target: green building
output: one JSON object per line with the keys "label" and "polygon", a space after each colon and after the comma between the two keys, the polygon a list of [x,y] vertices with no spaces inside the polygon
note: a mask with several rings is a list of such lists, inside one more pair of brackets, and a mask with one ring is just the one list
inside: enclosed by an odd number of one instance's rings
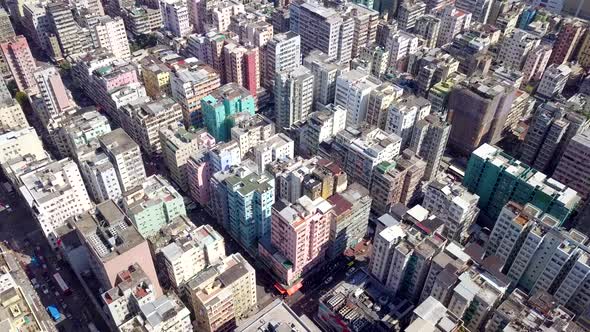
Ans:
{"label": "green building", "polygon": [[159,175],[154,175],[149,177],[140,185],[124,194],[123,203],[126,212],[139,233],[145,238],[155,235],[159,232],[161,228],[178,216],[182,215],[186,216],[186,211],[183,198],[172,186],[169,182]]}
{"label": "green building", "polygon": [[466,188],[480,197],[478,205],[483,215],[495,221],[506,203],[513,201],[523,205],[527,203],[533,204],[542,211],[555,217],[563,223],[570,215],[576,207],[580,199],[576,191],[553,179],[506,154],[500,149],[488,144],[483,144],[473,152],[467,166],[463,182]]}
{"label": "green building", "polygon": [[212,93],[201,100],[202,109],[205,125],[209,133],[215,138],[217,142],[226,142],[230,140],[231,136],[230,132],[231,126],[229,118],[233,114],[241,112],[247,112],[254,116],[256,109],[256,105],[254,97],[250,94],[248,90],[236,83],[229,83],[218,88]]}

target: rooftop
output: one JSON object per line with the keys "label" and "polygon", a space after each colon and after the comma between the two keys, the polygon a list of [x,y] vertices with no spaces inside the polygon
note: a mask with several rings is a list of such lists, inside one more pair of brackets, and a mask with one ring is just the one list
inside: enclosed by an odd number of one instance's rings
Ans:
{"label": "rooftop", "polygon": [[136,142],[132,140],[130,136],[122,129],[118,128],[100,137],[99,138],[100,143],[109,151],[113,154],[116,155],[122,154],[134,149],[140,150]]}
{"label": "rooftop", "polygon": [[152,175],[145,180],[141,185],[132,189],[125,193],[123,198],[126,209],[130,214],[135,215],[140,213],[146,209],[159,204],[160,204],[183,198],[166,179],[159,175]]}
{"label": "rooftop", "polygon": [[132,224],[128,217],[125,214],[113,201],[109,200],[97,205],[95,212],[90,211],[74,219],[73,225],[84,238],[87,243],[89,248],[104,262],[109,261],[135,247],[145,241]]}
{"label": "rooftop", "polygon": [[240,324],[234,332],[264,332],[287,331],[312,332],[320,332],[321,330],[306,316],[297,316],[289,306],[280,299],[277,299],[262,309],[255,315]]}

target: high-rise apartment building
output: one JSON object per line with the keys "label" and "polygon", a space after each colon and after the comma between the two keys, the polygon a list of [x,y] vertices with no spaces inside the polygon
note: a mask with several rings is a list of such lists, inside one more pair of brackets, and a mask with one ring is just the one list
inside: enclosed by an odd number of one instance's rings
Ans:
{"label": "high-rise apartment building", "polygon": [[561,27],[557,36],[557,39],[553,45],[551,56],[549,60],[549,64],[554,64],[558,66],[566,62],[568,62],[574,57],[574,53],[586,30],[586,24],[576,19],[569,19],[562,23]]}
{"label": "high-rise apartment building", "polygon": [[64,57],[78,53],[88,48],[88,41],[81,28],[75,20],[72,9],[69,4],[56,2],[54,3],[50,3],[46,6],[47,14],[49,19],[50,31],[56,35],[61,51],[61,55]]}
{"label": "high-rise apartment building", "polygon": [[126,28],[129,32],[135,36],[138,36],[144,34],[148,34],[156,30],[162,29],[162,19],[161,10],[150,8],[146,6],[139,6],[141,7],[125,8],[122,14]]}
{"label": "high-rise apartment building", "polygon": [[414,32],[425,40],[425,46],[429,48],[435,48],[438,42],[439,32],[441,28],[441,19],[431,14],[421,15],[417,18],[416,23],[414,28]]}
{"label": "high-rise apartment building", "polygon": [[139,146],[127,134],[124,130],[119,128],[104,135],[99,138],[99,143],[115,167],[121,188],[122,193],[141,185],[146,180],[146,174]]}
{"label": "high-rise apartment building", "polygon": [[188,9],[186,3],[178,0],[161,0],[159,5],[161,12],[164,29],[170,31],[174,37],[184,37],[191,33],[191,28],[189,20]]}
{"label": "high-rise apartment building", "polygon": [[102,301],[106,308],[106,312],[112,323],[118,327],[122,325],[130,318],[138,314],[141,307],[155,300],[156,298],[155,289],[152,283],[139,264],[136,263],[119,272],[114,283],[114,287],[107,290],[101,296]]}
{"label": "high-rise apartment building", "polygon": [[540,39],[538,36],[521,29],[515,29],[509,37],[504,39],[498,56],[497,61],[502,64],[505,68],[513,69],[518,71],[522,69],[531,51],[535,49],[540,43]]}
{"label": "high-rise apartment building", "polygon": [[167,276],[174,288],[178,289],[201,271],[210,266],[218,263],[226,258],[225,249],[225,245],[223,237],[209,225],[204,225],[184,234],[180,234],[167,245],[161,249]]}
{"label": "high-rise apartment building", "polygon": [[184,192],[188,192],[187,162],[191,155],[203,148],[209,148],[213,147],[216,140],[203,129],[196,131],[188,131],[181,127],[171,125],[166,127],[161,128],[159,132],[163,158],[171,178]]}
{"label": "high-rise apartment building", "polygon": [[492,1],[488,0],[459,0],[454,3],[456,8],[464,12],[472,13],[473,20],[477,21],[483,24],[488,23],[488,19],[490,12]]}
{"label": "high-rise apartment building", "polygon": [[536,81],[540,80],[545,70],[550,58],[552,51],[551,45],[542,43],[538,46],[530,51],[525,61],[522,69],[523,75],[523,80],[522,85],[525,86],[528,82],[532,81]]}
{"label": "high-rise apartment building", "polygon": [[583,201],[589,202],[590,196],[590,129],[585,129],[574,136],[569,142],[561,158],[553,175],[555,179],[577,191]]}
{"label": "high-rise apartment building", "polygon": [[69,95],[64,85],[58,70],[56,67],[51,66],[36,70],[33,75],[39,92],[37,96],[31,98],[34,109],[38,112],[40,119],[44,126],[48,126],[51,121],[66,113],[73,111],[76,105]]}
{"label": "high-rise apartment building", "polygon": [[259,175],[253,172],[252,166],[245,164],[224,180],[225,187],[227,207],[226,213],[229,214],[228,227],[230,235],[247,249],[255,251],[258,247],[258,243],[263,239],[269,239],[271,230],[271,208],[275,200],[275,180],[271,175],[265,172]]}
{"label": "high-rise apartment building", "polygon": [[167,224],[176,217],[186,214],[183,198],[172,186],[169,182],[159,175],[153,175],[145,179],[141,185],[124,192],[122,201],[122,205],[127,215],[141,236],[147,238],[158,233],[163,226]]}
{"label": "high-rise apartment building", "polygon": [[330,232],[330,244],[328,248],[327,254],[330,259],[335,259],[344,253],[348,248],[352,248],[358,244],[366,235],[370,213],[372,199],[369,194],[369,190],[357,183],[353,183],[340,193],[336,193],[328,198],[328,202],[333,205],[333,211],[334,215]]}
{"label": "high-rise apartment building", "polygon": [[170,86],[172,97],[182,106],[183,117],[185,125],[190,126],[199,126],[203,124],[203,114],[201,110],[201,99],[208,95],[221,86],[221,81],[220,76],[211,66],[200,63],[196,63],[188,66],[188,68],[177,70],[170,75]]}
{"label": "high-rise apartment building", "polygon": [[23,184],[20,191],[31,211],[33,216],[37,221],[53,249],[58,247],[58,239],[55,233],[55,229],[65,224],[68,218],[76,216],[92,208],[92,204],[85,187],[77,165],[71,159],[63,159],[46,165],[21,176],[20,180]]}
{"label": "high-rise apartment building", "polygon": [[446,148],[451,129],[451,125],[436,114],[430,114],[423,119],[418,121],[414,127],[409,147],[415,152],[417,156],[423,159],[426,163],[426,167],[424,177],[425,180],[430,181],[436,178],[439,170],[439,166]]}
{"label": "high-rise apartment building", "polygon": [[520,160],[526,164],[540,171],[551,174],[564,152],[571,138],[575,135],[581,132],[590,126],[590,122],[583,113],[586,98],[581,95],[574,95],[567,103],[557,102],[547,102],[538,106],[536,111],[533,115],[521,148],[521,153]]}
{"label": "high-rise apartment building", "polygon": [[274,80],[277,73],[283,72],[287,72],[296,68],[301,64],[301,37],[294,32],[289,31],[285,33],[275,34],[271,40],[267,44],[265,48],[264,64],[264,74],[263,85],[268,91],[274,88]]}
{"label": "high-rise apartment building", "polygon": [[96,48],[102,48],[106,49],[116,57],[122,59],[129,59],[131,55],[129,44],[126,33],[124,22],[121,17],[113,18],[109,16],[103,16],[98,18],[91,32],[94,43]]}
{"label": "high-rise apartment building", "polygon": [[365,72],[360,70],[351,70],[340,75],[337,79],[334,104],[346,108],[348,112],[346,120],[348,127],[358,126],[365,121],[367,114],[369,96],[372,91],[382,84],[381,81]]}
{"label": "high-rise apartment building", "polygon": [[332,205],[322,197],[313,200],[307,196],[302,196],[294,205],[281,200],[275,203],[272,210],[272,221],[270,233],[270,241],[264,241],[259,246],[259,252],[285,289],[291,289],[311,268],[320,264],[324,261],[328,242],[330,238],[330,230],[332,219]]}
{"label": "high-rise apartment building", "polygon": [[511,200],[519,204],[531,203],[544,212],[553,216],[561,222],[566,221],[581,199],[576,191],[511,157],[498,148],[487,144],[483,144],[473,152],[469,161],[462,184],[471,192],[477,194],[480,198],[478,205],[482,214],[490,219],[495,220],[506,203]]}
{"label": "high-rise apartment building", "polygon": [[238,142],[240,153],[240,157],[244,157],[251,149],[266,141],[275,134],[275,124],[268,118],[260,114],[251,115],[250,113],[236,113],[229,118],[232,124],[231,133],[231,139]]}
{"label": "high-rise apartment building", "polygon": [[418,46],[418,37],[413,34],[400,30],[388,36],[385,47],[390,53],[389,65],[394,71],[403,72],[407,70],[409,59],[412,54],[416,53]]}
{"label": "high-rise apartment building", "polygon": [[389,108],[392,103],[403,95],[403,88],[385,81],[384,83],[372,90],[369,95],[367,111],[365,122],[370,125],[385,130],[385,128],[389,112]]}
{"label": "high-rise apartment building", "polygon": [[339,132],[345,129],[346,123],[346,116],[347,110],[343,107],[331,104],[323,110],[311,113],[311,114],[305,126],[304,132],[299,143],[301,150],[305,151],[310,155],[316,155],[320,144],[325,141],[329,140],[336,136]]}
{"label": "high-rise apartment building", "polygon": [[472,16],[471,12],[465,12],[451,5],[447,5],[441,10],[437,12],[436,16],[441,20],[441,24],[436,46],[439,47],[451,43],[455,37],[457,35],[468,28],[471,23]]}
{"label": "high-rise apartment building", "polygon": [[550,99],[558,96],[563,91],[571,73],[571,69],[568,65],[562,64],[558,65],[552,64],[547,67],[542,76],[538,86],[536,92],[541,97]]}
{"label": "high-rise apartment building", "polygon": [[20,104],[11,98],[0,101],[0,131],[10,130],[20,128],[28,127],[29,124],[20,106]]}
{"label": "high-rise apartment building", "polygon": [[228,83],[216,89],[210,94],[205,97],[201,100],[201,106],[205,124],[209,133],[214,137],[217,142],[225,142],[230,140],[231,136],[230,130],[231,128],[228,120],[231,115],[242,112],[247,112],[254,115],[256,109],[254,97],[243,87],[235,83]]}
{"label": "high-rise apartment building", "polygon": [[461,242],[469,237],[468,229],[475,221],[479,213],[479,209],[477,205],[479,198],[476,194],[472,194],[461,184],[450,181],[440,181],[436,180],[428,184],[424,192],[424,199],[421,205],[435,215],[445,223],[443,234],[447,239]]}
{"label": "high-rise apartment building", "polygon": [[462,154],[469,154],[483,143],[489,143],[494,144],[502,138],[503,128],[515,95],[515,89],[493,78],[484,78],[476,76],[455,86],[448,97],[448,120],[452,126],[449,140],[450,146]]}
{"label": "high-rise apartment building", "polygon": [[292,70],[280,72],[276,74],[274,82],[275,112],[277,120],[277,126],[279,130],[289,129],[293,125],[306,121],[313,108],[314,86],[314,75],[305,66],[300,66]]}
{"label": "high-rise apartment building", "polygon": [[[347,149],[345,161],[345,170],[347,174],[351,179],[356,181],[366,188],[370,188],[372,176],[375,167],[384,161],[390,161],[400,153],[401,149],[401,139],[396,134],[389,134],[380,129],[375,129],[366,132],[358,133],[357,137],[352,137],[350,141],[345,143],[347,145]],[[346,135],[348,131],[343,131],[337,135]]]}
{"label": "high-rise apartment building", "polygon": [[[371,8],[373,6],[367,7],[352,3],[348,3],[345,9],[345,17],[347,16],[352,18],[354,23],[354,28],[352,41],[351,60],[359,56],[362,49],[375,42],[378,22],[379,18],[379,13]],[[341,61],[344,65],[347,61]]]}
{"label": "high-rise apartment building", "polygon": [[403,1],[399,6],[397,10],[397,15],[396,19],[398,24],[399,29],[406,31],[411,31],[416,25],[416,23],[420,17],[424,15],[426,7],[425,3],[421,1],[415,1]]}
{"label": "high-rise apartment building", "polygon": [[413,95],[401,98],[391,103],[389,107],[387,120],[385,126],[385,130],[386,132],[395,134],[402,138],[401,147],[402,150],[410,146],[411,141],[415,126],[417,122],[425,118],[430,112],[431,105],[429,101],[425,98]]}
{"label": "high-rise apartment building", "polygon": [[325,7],[321,3],[310,0],[299,0],[291,3],[289,7],[290,13],[290,30],[301,36],[301,47],[303,55],[307,56],[312,49],[317,49],[328,55],[329,59],[337,59],[343,63],[345,63],[351,60],[354,30],[354,21],[352,17],[347,17],[334,9]]}
{"label": "high-rise apartment building", "polygon": [[167,97],[152,101],[149,98],[145,97],[130,102],[126,105],[120,108],[119,112],[122,126],[139,145],[144,152],[151,156],[161,153],[162,149],[159,133],[160,128],[164,128],[170,125],[178,125],[183,119],[181,106],[171,98]]}
{"label": "high-rise apartment building", "polygon": [[3,61],[7,64],[9,70],[17,85],[18,89],[24,91],[28,89],[34,94],[37,92],[37,88],[34,76],[36,65],[35,61],[32,55],[25,37],[21,35],[15,37],[9,38],[0,43],[0,48],[2,52]]}
{"label": "high-rise apartment building", "polygon": [[246,46],[242,46],[236,43],[227,43],[223,49],[225,67],[225,82],[234,82],[244,87],[255,97],[260,87],[260,58],[259,49],[256,47]]}
{"label": "high-rise apartment building", "polygon": [[314,87],[314,94],[313,98],[314,102],[314,107],[325,106],[334,102],[336,86],[336,81],[339,75],[348,69],[348,67],[329,59],[327,55],[318,50],[313,50],[303,59],[303,65],[309,69],[313,75]]}
{"label": "high-rise apartment building", "polygon": [[209,267],[190,280],[185,287],[185,291],[188,296],[189,306],[195,316],[195,328],[199,331],[210,332],[235,330],[238,318],[249,312],[257,303],[255,275],[255,269],[238,253],[227,257],[219,264]]}
{"label": "high-rise apartment building", "polygon": [[3,9],[1,10],[0,11],[0,40],[3,40],[14,37],[15,33],[14,29],[10,20],[10,15],[6,12],[7,11]]}

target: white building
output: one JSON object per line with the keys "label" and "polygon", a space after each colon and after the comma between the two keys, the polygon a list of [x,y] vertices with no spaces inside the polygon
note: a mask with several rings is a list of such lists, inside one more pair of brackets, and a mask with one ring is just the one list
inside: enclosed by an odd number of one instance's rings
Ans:
{"label": "white building", "polygon": [[243,158],[251,149],[268,140],[271,136],[275,134],[275,126],[273,121],[260,114],[251,115],[248,113],[236,113],[232,118],[234,125],[230,131],[232,140],[237,141],[240,149],[240,156]]}
{"label": "white building", "polygon": [[156,299],[156,291],[152,283],[137,262],[126,270],[118,272],[114,287],[108,290],[101,295],[102,301],[113,324],[118,327],[140,312],[140,307],[153,301]]}
{"label": "white building", "polygon": [[20,191],[31,211],[33,216],[39,223],[44,234],[53,248],[57,248],[57,239],[54,232],[56,228],[62,226],[68,218],[76,216],[85,212],[91,208],[92,204],[90,200],[77,165],[71,159],[64,159],[52,163],[21,176],[22,185]]}
{"label": "white building", "polygon": [[431,104],[426,98],[413,95],[396,100],[390,106],[388,112],[388,117],[386,122],[385,131],[389,133],[393,133],[402,138],[401,149],[403,150],[409,146],[416,123],[430,114]]}
{"label": "white building", "polygon": [[322,142],[327,141],[335,137],[340,132],[346,128],[346,118],[347,110],[341,106],[330,104],[322,110],[312,113],[306,124],[300,143],[302,149],[306,151],[311,155],[317,154],[318,147]]}
{"label": "white building", "polygon": [[477,21],[484,24],[488,23],[488,19],[492,5],[493,0],[458,0],[454,3],[456,8],[465,12],[471,13],[474,21]]}
{"label": "white building", "polygon": [[288,72],[298,67],[301,63],[301,37],[295,33],[290,31],[288,32],[274,35],[272,39],[267,44],[265,48],[264,65],[260,67],[264,69],[263,86],[269,90],[273,89],[275,76],[277,73],[284,72]]}
{"label": "white building", "polygon": [[403,31],[398,31],[395,33],[390,35],[386,43],[386,50],[388,50],[390,55],[389,62],[389,66],[399,71],[405,71],[407,66],[408,60],[410,55],[417,52],[419,41],[418,37],[410,33]]}
{"label": "white building", "polygon": [[210,265],[218,263],[225,258],[225,246],[223,237],[209,225],[204,225],[192,230],[186,234],[179,234],[175,237],[174,241],[161,249],[164,259],[167,275],[172,285],[177,289],[183,284]]}
{"label": "white building", "polygon": [[158,332],[191,332],[193,330],[190,318],[190,312],[173,292],[162,296],[152,301],[141,306],[138,315],[131,320],[120,326],[119,329],[122,332],[134,332],[139,330],[143,331]]}
{"label": "white building", "polygon": [[107,154],[98,150],[94,150],[78,157],[78,162],[81,174],[85,182],[88,191],[96,203],[100,203],[109,200],[119,202],[122,197],[121,185],[117,174],[117,170],[109,158]]}
{"label": "white building", "polygon": [[536,93],[541,96],[547,98],[552,98],[561,93],[563,90],[572,71],[571,71],[570,67],[565,64],[558,65],[553,63],[552,65],[548,66],[545,71],[537,88]]}
{"label": "white building", "polygon": [[164,28],[172,33],[176,37],[185,37],[191,33],[191,28],[189,20],[188,10],[186,2],[175,0],[160,0],[160,7]]}
{"label": "white building", "polygon": [[139,146],[127,134],[124,130],[119,128],[104,135],[99,138],[100,145],[108,156],[112,164],[115,166],[122,192],[125,192],[137,186],[140,186],[146,180],[146,174]]}
{"label": "white building", "polygon": [[331,59],[339,59],[343,64],[351,60],[354,31],[354,18],[343,15],[335,9],[325,7],[319,2],[311,0],[292,2],[289,7],[290,15],[290,30],[300,35],[303,54],[307,56],[312,50],[317,49],[326,54]]}
{"label": "white building", "polygon": [[334,104],[343,107],[347,110],[346,123],[347,127],[359,126],[365,120],[367,113],[369,97],[371,91],[381,85],[381,81],[365,72],[358,70],[352,70],[342,74],[337,78]]}
{"label": "white building", "polygon": [[276,73],[274,85],[275,107],[275,112],[277,119],[277,126],[281,129],[288,129],[293,125],[305,121],[312,111],[313,103],[313,99],[314,77],[309,70],[305,66],[300,66],[292,70]]}
{"label": "white building", "polygon": [[519,29],[515,29],[510,36],[504,39],[496,61],[506,68],[516,70],[518,71],[522,69],[527,58],[530,52],[538,46],[540,42],[540,38],[524,30]]}
{"label": "white building", "polygon": [[294,159],[294,141],[283,133],[279,133],[272,136],[264,142],[261,142],[258,146],[254,147],[254,152],[255,160],[259,170],[262,171],[266,166],[275,161],[279,160]]}
{"label": "white building", "polygon": [[127,37],[124,23],[122,18],[120,17],[113,18],[109,16],[98,17],[96,24],[91,32],[95,47],[98,48],[103,48],[108,50],[116,57],[122,59],[129,59],[131,55],[129,44]]}
{"label": "white building", "polygon": [[314,76],[314,103],[316,106],[320,105],[325,106],[334,102],[334,99],[336,87],[336,80],[341,73],[348,70],[348,66],[329,59],[327,55],[318,50],[313,50],[304,58],[303,63],[311,71]]}
{"label": "white building", "polygon": [[395,225],[386,228],[377,234],[375,235],[372,254],[370,264],[371,262],[370,270],[371,274],[378,280],[383,283],[387,280],[388,275],[391,268],[392,260],[392,253],[395,248],[407,235],[400,225]]}
{"label": "white building", "polygon": [[458,183],[446,183],[438,181],[434,181],[429,183],[426,188],[422,205],[425,208],[442,220],[445,224],[443,235],[449,239],[456,240],[466,239],[468,235],[467,232],[469,227],[474,223],[479,211],[477,204],[479,200],[478,196],[469,192],[465,187]]}
{"label": "white building", "polygon": [[472,14],[470,12],[466,12],[449,5],[445,7],[441,11],[437,12],[437,16],[441,21],[439,33],[436,45],[438,47],[451,43],[456,35],[467,29],[471,23]]}
{"label": "white building", "polygon": [[401,148],[401,139],[396,134],[389,134],[380,129],[375,128],[368,132],[364,133],[351,141],[348,145],[348,150],[346,154],[345,167],[345,171],[350,177],[358,182],[366,188],[371,188],[372,175],[374,168],[383,161],[390,161],[400,154]]}
{"label": "white building", "polygon": [[42,143],[33,127],[22,127],[24,128],[17,129],[3,133],[0,130],[0,165],[11,159],[28,154],[32,155],[39,159],[43,158],[45,155],[45,151]]}
{"label": "white building", "polygon": [[10,130],[20,128],[24,128],[30,126],[19,104],[14,100],[10,99],[3,102],[0,106],[0,131],[5,130]]}

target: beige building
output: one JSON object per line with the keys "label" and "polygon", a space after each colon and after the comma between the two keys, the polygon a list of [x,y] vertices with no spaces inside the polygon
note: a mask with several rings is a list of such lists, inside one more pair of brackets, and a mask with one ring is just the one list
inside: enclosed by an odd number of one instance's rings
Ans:
{"label": "beige building", "polygon": [[130,135],[141,147],[143,151],[150,155],[158,154],[162,151],[160,140],[159,130],[170,125],[176,125],[182,122],[182,107],[171,98],[165,98],[150,102],[149,98],[143,98],[132,102],[125,106],[121,109],[122,115],[121,115],[123,127]]}
{"label": "beige building", "polygon": [[45,154],[42,143],[33,127],[24,127],[24,128],[2,133],[0,130],[0,164],[4,163],[11,159],[28,154],[34,155],[37,158],[42,158]]}
{"label": "beige building", "polygon": [[232,331],[236,326],[236,320],[244,315],[257,305],[256,294],[255,271],[251,265],[238,253],[225,258],[222,263],[211,267],[201,272],[187,283],[185,287],[195,319],[194,325],[197,331],[209,332],[216,331]]}
{"label": "beige building", "polygon": [[19,104],[15,101],[11,99],[1,105],[0,106],[0,131],[5,130],[10,130],[18,128],[30,127]]}
{"label": "beige building", "polygon": [[242,113],[238,113],[231,116],[230,120],[233,124],[231,131],[231,139],[237,141],[240,149],[241,158],[243,158],[248,151],[257,146],[262,142],[267,141],[271,136],[275,134],[275,129],[274,124],[271,120],[260,114],[251,115],[246,112]]}
{"label": "beige building", "polygon": [[172,285],[177,288],[189,280],[205,268],[221,261],[226,257],[225,252],[225,243],[223,237],[209,225],[203,225],[189,232],[177,235],[173,242],[161,249],[164,259],[166,272]]}
{"label": "beige building", "polygon": [[171,178],[183,191],[188,192],[188,178],[186,165],[190,156],[202,148],[207,147],[212,147],[215,143],[214,138],[204,129],[196,131],[187,131],[184,127],[180,127],[173,125],[159,129],[160,141],[162,148],[162,153],[164,161],[170,173]]}

